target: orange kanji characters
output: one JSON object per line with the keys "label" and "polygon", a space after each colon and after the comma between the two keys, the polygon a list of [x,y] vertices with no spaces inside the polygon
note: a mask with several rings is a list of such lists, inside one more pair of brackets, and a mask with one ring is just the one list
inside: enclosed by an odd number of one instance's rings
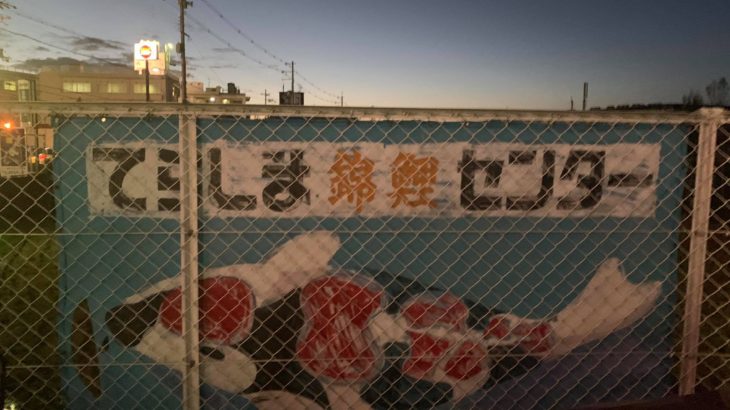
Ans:
{"label": "orange kanji characters", "polygon": [[335,175],[331,178],[331,191],[333,195],[329,197],[329,203],[334,204],[343,198],[347,198],[348,203],[355,203],[357,212],[362,212],[364,203],[373,201],[375,195],[376,187],[372,180],[374,165],[373,161],[362,155],[360,151],[355,151],[351,153],[344,151],[338,151],[335,162],[328,172]]}
{"label": "orange kanji characters", "polygon": [[414,154],[408,153],[399,153],[392,165],[392,171],[391,178],[394,191],[388,195],[395,200],[390,207],[394,208],[402,204],[412,207],[424,205],[434,208],[437,204],[427,196],[434,192],[433,186],[436,182],[439,162],[435,157],[428,156],[424,157],[418,157]]}

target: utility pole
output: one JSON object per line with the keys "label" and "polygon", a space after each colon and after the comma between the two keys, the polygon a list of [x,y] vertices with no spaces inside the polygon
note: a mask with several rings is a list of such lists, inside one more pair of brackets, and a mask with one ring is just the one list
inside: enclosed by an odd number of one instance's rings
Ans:
{"label": "utility pole", "polygon": [[572,95],[570,98],[570,111],[574,111],[574,101]]}
{"label": "utility pole", "polygon": [[149,60],[145,59],[145,86],[146,102],[150,102],[150,83],[149,64]]}
{"label": "utility pole", "polygon": [[179,10],[180,40],[178,52],[180,53],[181,59],[181,76],[180,81],[181,103],[187,103],[186,75],[187,75],[185,43],[185,9],[193,3],[186,0],[179,0]]}
{"label": "utility pole", "polygon": [[[182,371],[182,397],[181,409],[191,410],[200,408],[200,319],[198,282],[200,277],[198,266],[198,210],[200,205],[196,192],[198,177],[196,170],[197,153],[196,144],[196,129],[195,122],[190,114],[183,110],[178,117],[178,147],[180,170],[180,208],[179,212],[180,224],[180,277],[182,324],[184,364]],[[187,74],[185,42],[185,9],[193,3],[186,0],[178,0],[179,7],[180,41],[178,45],[181,61],[180,95],[182,104],[187,106]]]}
{"label": "utility pole", "polygon": [[583,102],[582,107],[583,111],[586,111],[587,104],[588,90],[588,82],[584,82],[583,93]]}
{"label": "utility pole", "polygon": [[344,105],[343,93],[341,90],[340,102],[340,106],[343,107]]}
{"label": "utility pole", "polygon": [[[291,64],[291,92],[292,98],[293,100],[294,86],[295,88],[294,77],[295,73],[294,68],[294,61],[292,61]],[[291,101],[290,102],[291,104]]]}
{"label": "utility pole", "polygon": [[264,95],[264,105],[267,105],[268,103],[268,93],[266,89],[265,88]]}

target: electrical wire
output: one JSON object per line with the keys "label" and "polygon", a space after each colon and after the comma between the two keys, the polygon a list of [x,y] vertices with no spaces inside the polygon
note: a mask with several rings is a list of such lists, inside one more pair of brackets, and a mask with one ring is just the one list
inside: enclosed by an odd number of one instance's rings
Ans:
{"label": "electrical wire", "polygon": [[[225,23],[229,26],[241,36],[247,40],[254,46],[275,60],[286,65],[290,63],[257,42],[249,35],[244,32],[232,22],[221,12],[211,4],[209,0],[201,0],[205,5]],[[315,84],[310,80],[298,72],[295,72],[295,76],[301,79],[308,84],[314,89],[327,96],[335,98],[335,100],[331,100],[317,95],[311,90],[308,92],[315,98],[328,103],[339,104],[341,96],[328,92]]]}
{"label": "electrical wire", "polygon": [[289,63],[282,58],[275,54],[265,47],[261,45],[257,42],[250,36],[245,33],[233,23],[222,13],[217,9],[207,0],[201,0],[209,9],[241,36],[248,40],[250,44],[251,44],[268,55],[272,58],[278,61],[283,64]]}
{"label": "electrical wire", "polygon": [[[227,47],[259,65],[265,68],[279,72],[283,71],[277,65],[267,64],[261,60],[250,55],[211,30],[203,23],[198,19],[192,16],[188,16],[199,28],[227,46]],[[110,65],[120,67],[130,68],[130,66],[89,54],[80,52],[59,46],[31,36],[4,28],[0,28],[0,30],[16,36],[24,38],[52,48],[76,55],[103,62]],[[20,12],[14,12],[19,16],[35,22],[41,24],[49,26],[66,33],[81,37],[87,36],[75,31],[39,18],[33,17]],[[284,60],[269,51],[238,29],[236,30],[258,48],[265,50],[269,56],[286,64]],[[325,94],[337,98],[338,96],[325,91],[300,74],[294,73],[300,78],[312,87]],[[327,103],[337,105],[337,101],[320,96],[311,90],[307,92],[316,99]],[[206,4],[220,16],[223,14],[206,2]],[[201,66],[211,70],[216,77],[220,78],[214,70],[210,67]],[[68,98],[69,94],[56,94],[56,96],[61,96]],[[234,25],[229,20],[225,19],[227,24]],[[165,0],[162,1],[174,7]],[[64,92],[60,87],[58,91]],[[49,94],[53,94],[47,91],[44,91]]]}
{"label": "electrical wire", "polygon": [[[224,82],[216,70],[211,66],[198,65],[199,68],[205,68],[211,71],[213,75],[218,81],[220,85],[224,85]],[[194,51],[193,52],[194,48],[190,48],[186,50],[186,51],[191,54],[196,58],[202,61],[203,60],[202,56],[198,53]],[[190,39],[189,37],[188,42],[194,43],[194,42],[191,37]],[[190,67],[187,71],[191,71]]]}
{"label": "electrical wire", "polygon": [[17,32],[1,27],[0,26],[0,31],[4,32],[20,37],[33,41],[46,46],[70,53],[88,58],[94,60],[101,61],[113,66],[128,68],[131,68],[131,66],[123,64],[107,59],[99,57],[89,54],[83,53],[65,48],[39,39],[26,34],[21,33]]}
{"label": "electrical wire", "polygon": [[274,64],[268,64],[261,60],[252,56],[241,49],[235,46],[231,43],[222,37],[211,30],[203,23],[196,18],[192,16],[188,16],[188,19],[196,24],[200,30],[204,31],[219,41],[233,51],[264,68],[274,71],[279,72],[280,68]]}
{"label": "electrical wire", "polygon": [[309,95],[323,102],[336,105],[339,105],[339,102],[324,98],[314,93],[310,90],[305,89],[307,88],[302,88],[302,91],[307,93]]}
{"label": "electrical wire", "polygon": [[[298,72],[295,72],[295,75],[315,89],[316,89],[324,94],[335,98],[339,100],[341,96],[340,95],[336,95],[325,90],[324,90],[313,83],[308,79],[302,75]],[[340,101],[335,101],[336,104]]]}
{"label": "electrical wire", "polygon": [[[196,24],[198,29],[205,32],[226,46],[231,50],[254,62],[264,68],[279,72],[286,72],[286,70],[282,70],[280,66],[272,64],[267,64],[263,61],[257,58],[252,56],[248,53],[232,44],[227,40],[206,26],[207,25],[195,17],[188,14],[188,20]],[[229,20],[225,19],[226,23],[233,26],[236,31],[250,42],[274,59],[285,64],[289,64],[287,62],[256,42],[249,36],[244,33],[239,29]],[[327,99],[318,95],[310,90],[310,94],[315,98],[328,103],[337,105],[337,101]],[[209,3],[205,3],[220,17],[222,13],[213,7]],[[161,0],[175,9],[178,8],[165,0]],[[305,78],[308,83],[314,87],[318,87]]]}
{"label": "electrical wire", "polygon": [[[16,10],[13,10],[12,13],[18,16],[23,18],[45,26],[51,27],[63,32],[82,38],[90,37],[70,29],[45,20],[38,17],[31,16]],[[108,40],[100,39],[104,41],[111,42],[121,44],[125,44],[119,41],[113,40]]]}
{"label": "electrical wire", "polygon": [[[13,13],[18,16],[42,25],[51,27],[63,32],[77,37],[84,38],[89,36],[74,30],[55,24],[43,19],[25,14],[14,9]],[[220,81],[220,78],[217,73],[212,67],[203,65],[199,65],[199,67],[208,69],[212,71],[215,77],[217,77]],[[121,44],[125,44],[122,42],[117,40],[101,39],[104,41],[116,43]]]}
{"label": "electrical wire", "polygon": [[[279,72],[280,70],[278,66],[270,64],[267,64],[261,60],[254,57],[247,53],[243,50],[235,46],[225,39],[211,30],[207,26],[194,16],[187,14],[187,20],[192,21],[200,30],[205,32],[227,46],[231,50],[236,52],[247,59],[259,65],[264,68]],[[177,10],[177,6],[164,0],[161,0]]]}

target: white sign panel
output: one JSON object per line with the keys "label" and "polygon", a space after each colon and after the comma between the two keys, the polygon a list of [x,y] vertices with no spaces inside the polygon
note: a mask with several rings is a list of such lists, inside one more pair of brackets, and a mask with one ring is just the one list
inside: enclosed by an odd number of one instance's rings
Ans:
{"label": "white sign panel", "polygon": [[142,40],[134,45],[134,56],[135,60],[157,60],[158,56],[159,43],[156,41],[152,41]]}
{"label": "white sign panel", "polygon": [[144,70],[146,62],[150,62],[150,66],[159,59],[159,42],[150,40],[142,40],[139,42],[134,44],[134,69],[138,71],[140,70]]}
{"label": "white sign panel", "polygon": [[[565,144],[532,145],[507,143],[468,144],[463,143],[404,144],[307,142],[278,142],[235,144],[221,141],[202,146],[202,171],[201,186],[204,197],[203,211],[209,216],[226,218],[241,217],[275,218],[380,216],[447,217],[471,216],[560,217],[649,217],[654,215],[660,154],[660,144],[569,145]],[[176,218],[179,205],[179,170],[176,146],[150,143],[93,145],[86,150],[89,201],[92,214]]]}

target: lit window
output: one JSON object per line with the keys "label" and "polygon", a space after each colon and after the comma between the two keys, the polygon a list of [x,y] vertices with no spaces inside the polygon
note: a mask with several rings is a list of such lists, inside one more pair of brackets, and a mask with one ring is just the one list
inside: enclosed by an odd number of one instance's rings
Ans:
{"label": "lit window", "polygon": [[91,93],[91,83],[87,82],[68,82],[64,81],[63,84],[63,92],[84,93]]}
{"label": "lit window", "polygon": [[16,83],[15,81],[4,81],[4,90],[11,91],[15,91],[17,90]]}
{"label": "lit window", "polygon": [[127,91],[127,87],[126,83],[112,82],[108,83],[107,82],[106,92],[109,93],[126,93]]}
{"label": "lit window", "polygon": [[[133,90],[135,94],[145,94],[146,92],[146,87],[145,83],[135,83],[134,86],[134,90]],[[149,86],[150,94],[158,94],[159,90],[156,84],[151,83]]]}

